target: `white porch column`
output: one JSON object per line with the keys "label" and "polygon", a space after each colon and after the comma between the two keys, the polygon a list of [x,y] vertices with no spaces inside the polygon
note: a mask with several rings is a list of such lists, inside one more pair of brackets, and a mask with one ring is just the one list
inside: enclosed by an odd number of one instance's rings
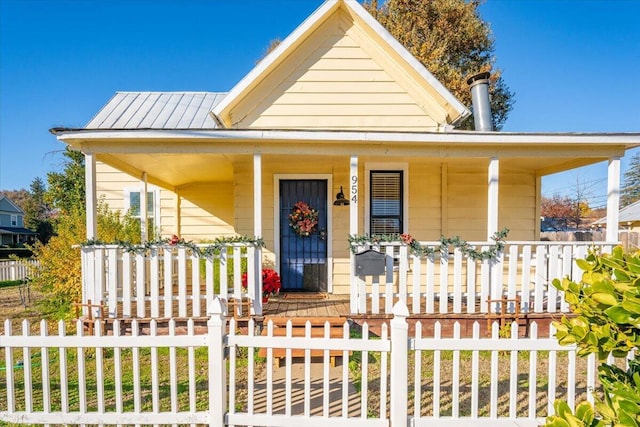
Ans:
{"label": "white porch column", "polygon": [[492,236],[498,231],[498,201],[499,179],[499,158],[492,157],[489,162],[488,173],[488,207],[487,230],[487,241],[490,241]]}
{"label": "white porch column", "polygon": [[618,235],[619,229],[619,214],[620,192],[620,156],[609,158],[608,169],[608,182],[607,205],[606,239],[607,242],[616,242],[620,239]]}
{"label": "white porch column", "polygon": [[148,204],[148,188],[147,173],[143,171],[141,178],[142,184],[142,188],[140,194],[140,210],[141,232],[141,242],[144,243],[148,241],[148,214],[147,210]]}
{"label": "white porch column", "polygon": [[92,153],[85,153],[85,192],[86,214],[86,234],[87,240],[97,239],[97,206],[96,183],[96,164],[95,155]]}
{"label": "white porch column", "polygon": [[[350,211],[349,234],[354,235],[358,234],[358,207],[359,195],[358,186],[359,182],[358,171],[358,156],[352,155],[350,159],[350,186],[347,197],[350,201]],[[355,262],[354,254],[350,250],[350,309],[351,313],[358,313],[358,303],[359,299],[358,288],[358,280],[355,274],[354,268]]]}
{"label": "white porch column", "polygon": [[[262,172],[261,153],[254,153],[253,157],[254,197],[254,237],[263,237],[262,222]],[[255,258],[255,269],[256,285],[253,291],[253,296],[251,289],[248,296],[254,300],[253,308],[256,315],[261,315],[263,310],[262,303],[262,253],[259,249]]]}
{"label": "white porch column", "polygon": [[358,234],[358,206],[359,198],[358,187],[359,183],[358,170],[358,156],[351,156],[350,163],[350,188],[348,197],[350,200],[350,223],[349,232],[352,236]]}
{"label": "white porch column", "polygon": [[261,163],[261,153],[254,153],[253,160],[254,189],[254,236],[262,236],[262,179],[261,174],[262,170]]}

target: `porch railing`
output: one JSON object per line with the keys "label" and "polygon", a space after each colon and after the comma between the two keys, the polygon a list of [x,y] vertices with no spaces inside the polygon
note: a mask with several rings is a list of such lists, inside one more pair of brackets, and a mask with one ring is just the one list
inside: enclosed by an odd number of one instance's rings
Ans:
{"label": "porch railing", "polygon": [[[257,273],[260,269],[261,248],[246,243],[228,243],[217,253],[205,255],[186,246],[157,245],[141,251],[130,252],[118,245],[87,246],[82,248],[82,302],[103,305],[109,317],[167,318],[178,317],[204,317],[211,302],[217,295],[225,300],[247,298],[252,299],[251,314],[262,314],[261,292],[262,284]],[[243,271],[247,274],[247,288],[242,287]],[[244,305],[238,304],[236,309],[241,310]],[[198,249],[207,245],[196,245]],[[96,309],[95,316],[100,315]]]}
{"label": "porch railing", "polygon": [[[489,313],[499,311],[501,307],[492,301],[507,297],[509,303],[508,312],[513,312],[517,302],[521,313],[541,313],[568,312],[568,307],[557,290],[551,284],[554,279],[568,277],[579,281],[582,271],[577,267],[576,259],[585,258],[590,248],[609,253],[618,242],[514,242],[506,244],[503,252],[495,260],[472,260],[457,248],[443,255],[418,256],[411,254],[407,245],[393,242],[356,246],[356,254],[368,249],[373,249],[385,254],[385,273],[378,276],[360,276],[353,273],[351,285],[351,314],[390,313],[393,306],[399,300],[408,305],[411,314]],[[478,250],[487,250],[491,244],[486,242],[471,243]],[[438,247],[440,242],[421,242],[421,246]]]}

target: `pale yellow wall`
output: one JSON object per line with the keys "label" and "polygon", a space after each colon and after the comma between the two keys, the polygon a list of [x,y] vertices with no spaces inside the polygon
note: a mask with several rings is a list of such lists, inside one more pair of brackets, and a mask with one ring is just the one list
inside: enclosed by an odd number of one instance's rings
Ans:
{"label": "pale yellow wall", "polygon": [[[219,236],[234,235],[234,210],[233,183],[229,182],[195,184],[179,188],[178,193],[165,189],[159,188],[160,214],[159,234],[163,237],[175,234],[185,239],[197,242],[205,240],[212,240]],[[142,181],[103,163],[97,161],[96,168],[97,196],[106,202],[111,209],[124,212],[125,206],[125,188],[130,187],[142,187]],[[177,209],[180,209],[180,222],[176,216]],[[149,188],[158,188],[151,185]],[[178,221],[181,227],[178,230]]]}
{"label": "pale yellow wall", "polygon": [[[433,117],[445,118],[436,102],[428,97],[382,51],[342,14],[341,19],[331,19],[323,25],[292,54],[231,112],[233,126],[241,128],[262,128],[408,130],[437,131],[437,123]],[[426,99],[416,99],[417,94]]]}
{"label": "pale yellow wall", "polygon": [[218,237],[235,235],[234,226],[234,209],[233,184],[229,182],[217,182],[215,183],[206,183],[193,185],[181,188],[178,192],[180,197],[181,227],[180,236],[186,240],[199,241],[213,240]]}
{"label": "pale yellow wall", "polygon": [[478,164],[459,165],[456,161],[448,164],[446,201],[448,207],[447,232],[446,237],[457,236],[468,241],[486,241],[487,211],[487,164]]}
{"label": "pale yellow wall", "polygon": [[505,227],[509,228],[507,239],[512,241],[535,240],[539,229],[539,217],[536,213],[536,206],[537,202],[536,193],[536,177],[534,173],[520,172],[506,170],[500,173],[499,190],[499,230]]}
{"label": "pale yellow wall", "polygon": [[[114,168],[101,162],[96,162],[96,175],[97,195],[100,200],[104,200],[112,210],[116,210],[125,213],[125,188],[136,188],[141,189],[143,185],[141,180],[128,174],[121,172]],[[159,232],[161,236],[169,236],[176,233],[175,211],[176,201],[176,197],[173,192],[153,186],[149,186],[148,189],[158,189],[159,193],[160,213]]]}

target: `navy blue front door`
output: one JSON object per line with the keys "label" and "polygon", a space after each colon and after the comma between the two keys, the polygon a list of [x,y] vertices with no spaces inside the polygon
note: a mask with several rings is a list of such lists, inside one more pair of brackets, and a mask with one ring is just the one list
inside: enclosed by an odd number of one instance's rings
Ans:
{"label": "navy blue front door", "polygon": [[[314,179],[295,180],[280,180],[280,269],[283,291],[327,291],[327,181]],[[318,212],[317,227],[307,236],[301,236],[290,226],[290,216],[295,204],[302,202]]]}

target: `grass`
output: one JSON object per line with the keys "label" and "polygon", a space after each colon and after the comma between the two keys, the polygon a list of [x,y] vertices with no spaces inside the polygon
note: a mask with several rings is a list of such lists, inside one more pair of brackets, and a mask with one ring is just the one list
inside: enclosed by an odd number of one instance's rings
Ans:
{"label": "grass", "polygon": [[[164,347],[152,350],[147,348],[138,350],[90,349],[45,350],[49,360],[48,376],[52,411],[60,410],[62,406],[61,384],[66,380],[69,388],[69,410],[76,411],[83,405],[90,411],[97,410],[99,397],[98,364],[103,368],[104,409],[108,412],[117,410],[116,393],[120,380],[122,393],[121,403],[124,411],[131,411],[138,405],[142,411],[170,411],[175,403],[178,411],[206,410],[208,403],[208,369],[206,348],[196,348],[191,353],[183,347],[175,350],[176,381],[174,403],[169,367],[172,361],[172,350]],[[460,416],[469,416],[472,409],[471,371],[472,353],[467,351],[459,352],[460,363],[459,376],[454,378],[453,361],[456,357],[452,351],[440,351],[441,365],[439,387],[440,415],[450,416],[457,410]],[[414,382],[416,367],[415,352],[409,351],[409,411],[413,413],[414,401],[420,393],[420,416],[434,415],[434,394],[439,390],[434,381],[434,360],[437,354],[432,351],[422,351],[418,360],[421,375],[417,387]],[[367,356],[367,369],[363,371],[362,352],[354,352],[348,362],[352,381],[358,394],[362,392],[362,379],[365,375],[368,380],[367,412],[372,418],[380,415],[380,399],[388,399],[390,395],[381,395],[381,352],[368,351]],[[0,287],[0,321],[12,317],[14,334],[20,333],[19,320],[26,319],[32,322],[32,334],[39,334],[39,313],[33,307],[33,301],[24,299],[24,284]],[[15,375],[15,389],[16,411],[24,410],[25,382],[23,364],[24,352],[15,350],[11,361],[5,361],[5,351],[0,351],[0,412],[7,409],[6,373],[1,370],[12,369]],[[482,416],[490,416],[491,376],[491,351],[479,351],[478,413]],[[530,352],[519,352],[517,359],[517,416],[528,416],[529,404],[529,370]],[[537,352],[535,395],[536,414],[546,414],[549,364],[549,352]],[[499,352],[498,357],[498,416],[505,416],[509,414],[510,376],[510,352]],[[33,380],[32,391],[35,412],[43,410],[43,349],[29,349],[28,358]],[[248,360],[246,348],[237,348],[235,410],[245,411],[247,403]],[[566,398],[568,387],[566,370],[567,352],[558,352],[556,374],[559,382],[555,398]],[[587,392],[584,377],[586,370],[584,359],[577,358],[577,401],[584,399]],[[264,374],[265,359],[255,357],[256,377]],[[86,371],[85,393],[78,373],[83,361]],[[152,360],[157,358],[158,382],[152,380]],[[154,390],[157,386],[159,408],[153,408]],[[140,393],[134,391],[134,377],[139,376]],[[457,389],[459,406],[454,408],[453,394]],[[121,372],[116,374],[115,363],[118,358],[121,363]],[[67,369],[61,369],[62,355],[66,358]],[[195,373],[193,382],[189,380],[190,367]],[[139,375],[134,373],[134,364],[140,365]],[[352,331],[352,338],[360,338],[358,331]],[[136,351],[139,355],[138,363],[133,362]],[[55,325],[50,325],[49,330],[56,330]],[[388,376],[391,365],[386,370]]]}

